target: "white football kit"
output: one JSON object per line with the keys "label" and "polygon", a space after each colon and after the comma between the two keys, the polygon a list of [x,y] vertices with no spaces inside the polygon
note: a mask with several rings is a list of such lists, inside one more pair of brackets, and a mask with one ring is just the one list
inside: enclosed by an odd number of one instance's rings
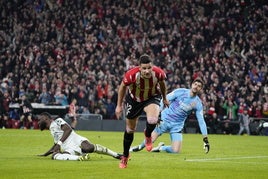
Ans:
{"label": "white football kit", "polygon": [[[64,151],[69,153],[73,155],[79,155],[83,154],[80,147],[82,142],[85,141],[89,141],[88,139],[79,135],[74,131],[72,131],[68,138],[62,143],[61,148]],[[59,117],[52,122],[49,129],[54,139],[54,143],[57,143],[61,138],[64,132],[61,128],[61,125],[67,124],[68,126],[69,124],[61,118]]]}

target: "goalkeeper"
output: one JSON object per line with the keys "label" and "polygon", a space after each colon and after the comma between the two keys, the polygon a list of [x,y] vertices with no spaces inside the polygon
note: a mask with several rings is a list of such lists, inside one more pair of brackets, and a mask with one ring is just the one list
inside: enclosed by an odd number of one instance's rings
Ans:
{"label": "goalkeeper", "polygon": [[[159,143],[158,146],[153,148],[150,152],[156,152],[165,151],[169,153],[179,153],[181,152],[183,136],[182,137],[182,132],[184,125],[185,121],[189,115],[194,111],[197,119],[200,129],[203,136],[204,147],[205,153],[209,152],[210,147],[207,134],[207,127],[204,119],[203,112],[203,105],[198,95],[200,94],[204,86],[204,82],[200,78],[196,78],[191,85],[191,89],[180,88],[176,89],[167,95],[167,99],[168,99],[171,105],[167,108],[163,108],[163,104],[161,100],[161,109],[162,107],[160,124],[156,127],[152,133],[152,140],[153,142],[160,136],[164,133],[169,132],[171,141],[171,145],[166,145],[162,142]],[[141,150],[145,147],[144,140],[140,145],[136,146],[130,148],[130,152],[136,152]]]}

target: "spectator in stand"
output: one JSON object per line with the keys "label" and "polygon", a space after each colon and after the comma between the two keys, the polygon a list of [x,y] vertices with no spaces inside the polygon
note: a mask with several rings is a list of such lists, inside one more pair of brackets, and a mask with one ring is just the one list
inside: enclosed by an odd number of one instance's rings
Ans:
{"label": "spectator in stand", "polygon": [[3,110],[4,114],[3,112],[3,117],[7,124],[8,129],[9,128],[11,127],[10,123],[9,114],[10,109],[9,106],[11,102],[11,97],[10,99],[9,92],[7,91],[4,92],[3,105]]}
{"label": "spectator in stand", "polygon": [[51,95],[47,89],[46,85],[45,83],[42,87],[42,93],[39,95],[38,100],[40,103],[47,105],[52,103],[52,99]]}
{"label": "spectator in stand", "polygon": [[[232,0],[202,1],[154,1],[153,5],[144,1],[127,1],[123,0],[94,1],[93,6],[90,1],[34,1],[37,3],[29,3],[29,1],[8,1],[8,7],[5,1],[0,1],[1,20],[0,29],[0,81],[7,77],[11,79],[12,83],[8,82],[8,86],[17,87],[22,85],[22,89],[28,92],[28,85],[34,76],[36,82],[47,83],[49,89],[53,91],[57,83],[53,78],[62,80],[64,85],[69,84],[69,90],[74,89],[81,78],[91,81],[86,90],[95,92],[97,86],[96,82],[109,73],[115,77],[108,83],[115,93],[125,71],[135,65],[137,57],[146,49],[147,53],[153,53],[154,63],[162,68],[167,72],[168,78],[167,85],[169,90],[179,87],[188,87],[189,83],[185,79],[198,76],[203,77],[207,87],[216,85],[213,95],[221,94],[225,98],[229,98],[225,94],[226,88],[233,87],[235,93],[233,99],[239,99],[240,95],[253,97],[255,102],[261,99],[262,106],[265,100],[258,97],[265,95],[265,90],[255,90],[256,81],[264,87],[268,80],[267,57],[267,22],[268,10],[266,1],[236,1]],[[13,91],[9,94],[14,102],[19,93]],[[64,91],[70,103],[73,96]],[[38,97],[42,91],[37,89],[34,92]],[[95,103],[99,98],[93,97],[90,102]],[[124,10],[124,18],[119,18],[123,8]],[[231,85],[233,79],[239,86]],[[151,18],[144,18],[144,14]],[[51,16],[58,17],[54,20]],[[221,113],[217,112],[220,119]],[[14,76],[8,76],[11,72]],[[76,19],[72,17],[82,17]],[[144,26],[139,24],[149,24]],[[171,69],[175,69],[171,74]],[[116,104],[116,99],[112,101]]]}
{"label": "spectator in stand", "polygon": [[222,106],[226,111],[226,119],[230,121],[237,121],[237,112],[238,106],[236,102],[231,99],[227,99],[229,100],[225,100],[224,104]]}
{"label": "spectator in stand", "polygon": [[249,134],[250,136],[250,130],[249,126],[250,122],[250,118],[248,114],[248,110],[249,109],[245,108],[243,109],[243,113],[239,115],[239,124],[240,128],[238,134],[239,135],[241,135],[245,130],[248,136]]}
{"label": "spectator in stand", "polygon": [[89,95],[88,90],[87,90],[85,85],[79,85],[78,89],[77,89],[75,94],[74,95],[77,100],[78,111],[81,112],[83,108],[88,108],[89,106]]}
{"label": "spectator in stand", "polygon": [[82,112],[79,113],[80,117],[79,115],[79,119],[84,120],[88,120],[90,115],[90,112],[88,108],[84,107],[82,107]]}
{"label": "spectator in stand", "polygon": [[77,108],[76,103],[77,105],[77,100],[74,98],[69,105],[69,108],[68,115],[71,120],[71,125],[70,125],[72,129],[76,129],[75,128],[77,124],[77,113],[76,115]]}
{"label": "spectator in stand", "polygon": [[247,114],[249,114],[248,107],[246,103],[244,98],[239,98],[239,102],[237,103],[239,103],[237,112],[238,116],[238,119],[240,115],[244,114],[244,110],[247,109]]}
{"label": "spectator in stand", "polygon": [[262,109],[262,113],[263,117],[267,118],[268,116],[268,99],[267,101],[268,96],[267,98],[264,98],[264,101]]}
{"label": "spectator in stand", "polygon": [[252,104],[252,113],[251,117],[259,118],[263,118],[262,111],[262,102],[260,101],[256,101],[258,102],[254,101]]}
{"label": "spectator in stand", "polygon": [[27,99],[26,94],[22,94],[21,97],[19,105],[20,109],[20,120],[22,124],[22,126],[21,127],[25,129],[31,129],[33,126],[33,121],[32,114],[33,108],[29,100]]}
{"label": "spectator in stand", "polygon": [[21,126],[20,122],[20,118],[19,109],[11,109],[9,113],[9,119],[10,119],[12,124],[12,128],[17,129],[19,129]]}
{"label": "spectator in stand", "polygon": [[108,99],[104,99],[102,100],[106,109],[106,113],[108,114],[107,118],[108,116],[108,119],[116,119],[115,113],[116,105],[114,102],[113,103],[109,97]]}
{"label": "spectator in stand", "polygon": [[55,100],[55,103],[56,105],[67,106],[69,105],[67,97],[64,93],[63,94],[60,88],[57,88],[56,92],[54,96]]}
{"label": "spectator in stand", "polygon": [[108,93],[108,83],[105,81],[100,80],[98,81],[97,90],[97,95],[98,99],[102,99],[106,97],[107,97]]}

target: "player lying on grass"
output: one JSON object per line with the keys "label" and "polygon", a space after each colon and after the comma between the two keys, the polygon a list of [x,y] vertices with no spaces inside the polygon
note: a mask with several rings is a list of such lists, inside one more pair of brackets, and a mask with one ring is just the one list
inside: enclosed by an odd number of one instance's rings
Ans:
{"label": "player lying on grass", "polygon": [[[161,121],[159,125],[155,129],[152,133],[152,140],[153,142],[160,136],[164,133],[169,132],[171,141],[171,146],[165,146],[163,142],[160,142],[157,147],[154,147],[150,152],[156,152],[165,151],[169,153],[180,153],[182,146],[182,132],[184,125],[185,121],[190,114],[194,111],[203,137],[204,147],[206,153],[208,153],[210,148],[207,135],[207,127],[204,119],[203,112],[203,106],[201,101],[198,95],[202,91],[204,83],[201,79],[198,78],[193,81],[191,85],[191,89],[179,88],[168,94],[167,97],[170,103],[170,106],[163,109],[163,104],[161,103],[161,110],[162,108],[161,115]],[[145,147],[144,140],[140,145],[130,148],[130,152],[136,152],[141,150]]]}
{"label": "player lying on grass", "polygon": [[54,144],[50,150],[43,154],[38,156],[47,156],[52,154],[52,159],[57,160],[78,160],[82,161],[90,159],[89,153],[93,153],[94,152],[100,154],[108,155],[113,157],[117,159],[120,159],[122,155],[115,152],[101,145],[97,144],[93,144],[86,138],[77,134],[69,125],[69,124],[59,117],[52,118],[50,114],[46,112],[43,113],[38,116],[39,122],[38,122],[41,132],[45,129],[49,129],[54,140]]}

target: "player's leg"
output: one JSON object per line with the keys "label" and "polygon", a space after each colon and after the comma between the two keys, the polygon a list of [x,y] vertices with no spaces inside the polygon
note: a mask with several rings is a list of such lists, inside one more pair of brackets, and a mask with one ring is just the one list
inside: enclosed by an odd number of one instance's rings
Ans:
{"label": "player's leg", "polygon": [[[159,127],[158,125],[152,133],[151,134],[153,144],[161,134],[162,136],[162,132],[163,133],[165,132],[160,129],[165,129],[162,127],[163,128],[159,128]],[[137,152],[143,150],[145,147],[145,140],[143,140],[139,145],[131,147],[130,150],[130,152]]]}
{"label": "player's leg", "polygon": [[55,160],[65,160],[80,161],[85,161],[90,159],[89,156],[90,155],[77,156],[79,155],[73,155],[69,153],[55,153],[52,155],[52,159]]}
{"label": "player's leg", "polygon": [[120,159],[120,157],[121,155],[116,152],[115,152],[110,149],[99,144],[93,144],[86,140],[81,143],[81,148],[83,153],[92,153],[94,152],[100,154],[108,155],[118,159]]}
{"label": "player's leg", "polygon": [[239,132],[238,131],[237,135],[241,135],[244,129],[244,128],[240,123]]}
{"label": "player's leg", "polygon": [[136,119],[126,119],[126,130],[124,134],[123,145],[123,155],[127,157],[129,156],[129,150],[134,138],[134,132],[136,129],[136,128],[138,121],[138,117],[134,118]]}
{"label": "player's leg", "polygon": [[134,132],[135,132],[138,121],[139,116],[138,116],[133,119],[126,119],[126,129],[124,133],[123,146],[123,155],[119,164],[119,168],[126,168],[127,166],[128,161],[129,157],[129,151],[134,138]]}
{"label": "player's leg", "polygon": [[144,110],[146,114],[147,119],[146,124],[146,128],[144,132],[145,138],[145,146],[147,151],[151,151],[153,147],[153,143],[151,134],[155,128],[157,124],[158,120],[158,118],[160,111],[159,105],[154,103],[152,103],[150,104],[144,108]]}
{"label": "player's leg", "polygon": [[23,113],[20,117],[20,128],[26,129],[26,125],[25,116]]}
{"label": "player's leg", "polygon": [[245,126],[245,129],[247,133],[247,135],[250,135],[250,130],[249,126]]}
{"label": "player's leg", "polygon": [[156,150],[151,150],[155,152],[156,152],[165,151],[168,153],[179,153],[181,152],[182,144],[182,138],[183,140],[182,134],[181,132],[177,132],[175,133],[170,133],[171,142],[171,146],[169,145],[170,146],[160,145],[159,143],[159,146],[158,151]]}
{"label": "player's leg", "polygon": [[32,116],[31,114],[28,114],[27,119],[27,128],[30,129],[33,127]]}

